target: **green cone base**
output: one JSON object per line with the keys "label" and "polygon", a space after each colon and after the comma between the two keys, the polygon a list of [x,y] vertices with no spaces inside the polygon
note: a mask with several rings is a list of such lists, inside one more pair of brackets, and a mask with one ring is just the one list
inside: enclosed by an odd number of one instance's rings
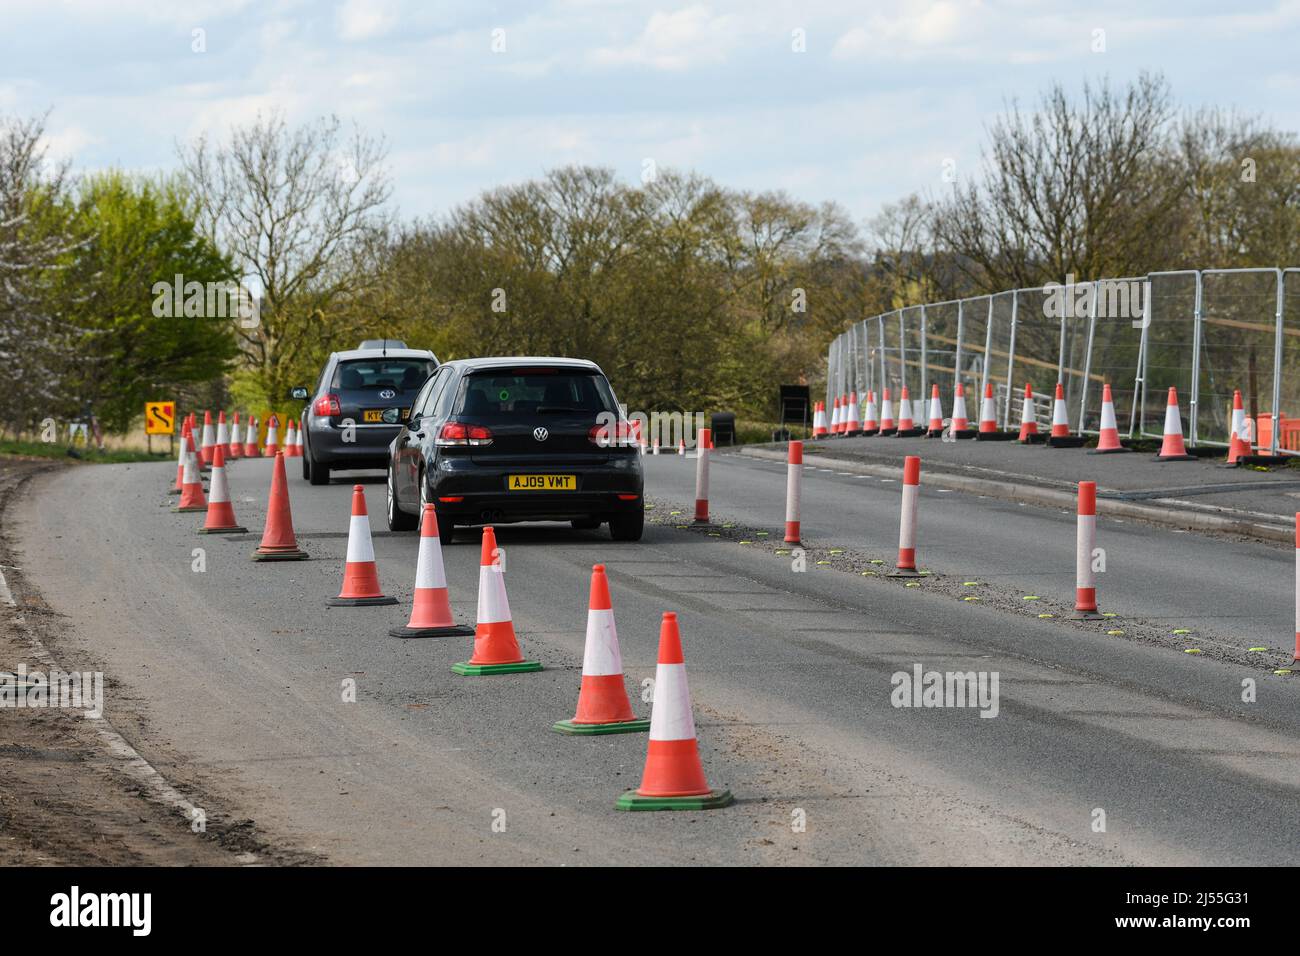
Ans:
{"label": "green cone base", "polygon": [[695,796],[669,797],[655,797],[641,796],[635,791],[628,791],[621,795],[616,802],[616,809],[630,811],[684,810],[692,811],[705,810],[726,807],[734,802],[734,797],[728,789]]}
{"label": "green cone base", "polygon": [[454,663],[451,668],[452,672],[462,676],[482,676],[498,674],[540,671],[544,669],[539,661],[523,661],[512,663],[475,665],[468,662]]}
{"label": "green cone base", "polygon": [[560,733],[571,735],[595,735],[648,732],[651,722],[647,719],[635,719],[630,721],[596,724],[584,724],[576,723],[572,720],[565,720],[555,723],[552,729]]}
{"label": "green cone base", "polygon": [[326,605],[335,607],[346,606],[350,607],[363,606],[395,605],[399,602],[393,597],[379,595],[381,596],[352,598],[334,597],[326,600]]}
{"label": "green cone base", "polygon": [[470,636],[475,634],[475,629],[470,627],[458,625],[450,625],[443,627],[415,628],[404,626],[391,628],[388,632],[390,636],[409,639],[422,638],[433,638],[451,636]]}
{"label": "green cone base", "polygon": [[271,552],[266,552],[256,551],[250,556],[252,561],[286,561],[305,560],[309,559],[309,554],[300,550],[291,550],[293,551]]}
{"label": "green cone base", "polygon": [[233,526],[226,528],[213,528],[215,529],[202,528],[198,529],[196,533],[203,534],[224,534],[247,533],[248,529],[241,526]]}

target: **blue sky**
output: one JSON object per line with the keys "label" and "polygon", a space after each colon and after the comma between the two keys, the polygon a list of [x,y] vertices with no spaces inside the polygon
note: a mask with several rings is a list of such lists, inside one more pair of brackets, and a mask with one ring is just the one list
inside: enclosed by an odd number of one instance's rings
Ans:
{"label": "blue sky", "polygon": [[[1032,105],[1043,86],[1057,78],[1076,91],[1085,78],[1126,82],[1143,69],[1164,71],[1180,103],[1190,107],[1215,104],[1262,115],[1281,128],[1300,130],[1300,2],[1184,2],[1160,4],[886,0],[851,2],[612,2],[601,0],[502,3],[474,2],[239,0],[0,0],[0,115],[50,112],[50,149],[83,170],[112,166],[149,170],[175,165],[175,143],[279,109],[292,121],[333,113],[387,139],[395,203],[404,215],[435,215],[491,186],[527,179],[553,166],[576,162],[610,166],[630,182],[639,181],[643,163],[696,169],[731,187],[781,188],[806,201],[837,200],[859,221],[911,191],[941,191],[944,160],[953,160],[958,179],[976,171],[984,126],[1010,96]],[[205,52],[193,52],[194,30],[204,30]],[[1104,31],[1104,52],[1093,52],[1097,30]],[[805,52],[796,52],[796,31],[803,31]]]}

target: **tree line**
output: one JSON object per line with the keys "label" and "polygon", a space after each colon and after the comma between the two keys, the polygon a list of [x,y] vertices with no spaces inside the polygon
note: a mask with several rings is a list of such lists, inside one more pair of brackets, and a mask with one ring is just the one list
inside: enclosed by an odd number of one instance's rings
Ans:
{"label": "tree line", "polygon": [[[46,417],[72,418],[90,407],[109,428],[127,428],[147,398],[178,397],[182,402],[290,411],[289,388],[313,382],[326,355],[369,336],[399,338],[446,358],[499,354],[559,354],[592,358],[606,369],[625,403],[646,411],[729,409],[761,420],[775,417],[777,383],[820,382],[827,342],[855,320],[907,304],[1077,279],[1140,275],[1154,270],[1300,264],[1300,149],[1293,134],[1224,110],[1178,111],[1166,80],[1145,74],[1124,87],[1086,84],[1077,96],[1054,84],[1031,108],[1012,101],[986,130],[980,167],[889,205],[863,225],[835,203],[809,204],[780,191],[734,190],[692,171],[664,169],[630,184],[603,167],[570,166],[519,184],[496,187],[434,218],[405,220],[392,206],[384,140],[330,117],[295,126],[279,115],[263,116],[216,141],[202,138],[180,147],[176,171],[152,178],[115,171],[78,176],[43,153],[44,119],[0,118],[0,358],[11,371],[11,387],[0,395],[0,428],[24,433]],[[155,285],[178,277],[201,283],[242,283],[258,300],[256,323],[214,315],[158,314]]]}

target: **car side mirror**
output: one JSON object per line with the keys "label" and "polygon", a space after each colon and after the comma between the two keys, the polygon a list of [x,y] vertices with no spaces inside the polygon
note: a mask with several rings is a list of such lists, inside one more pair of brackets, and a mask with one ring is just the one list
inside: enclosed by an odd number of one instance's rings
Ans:
{"label": "car side mirror", "polygon": [[309,390],[305,387],[300,386],[298,387],[294,387],[291,391],[291,397],[296,400],[301,400],[306,401],[309,397]]}
{"label": "car side mirror", "polygon": [[381,419],[385,424],[394,425],[402,423],[401,415],[402,409],[394,407],[385,409],[381,415]]}

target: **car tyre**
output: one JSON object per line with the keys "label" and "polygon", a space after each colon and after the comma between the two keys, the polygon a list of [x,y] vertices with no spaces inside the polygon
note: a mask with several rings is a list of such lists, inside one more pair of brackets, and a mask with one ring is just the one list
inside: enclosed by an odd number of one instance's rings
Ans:
{"label": "car tyre", "polygon": [[610,520],[610,530],[611,538],[615,541],[639,541],[643,535],[644,521],[644,511],[637,511],[614,516]]}
{"label": "car tyre", "polygon": [[395,481],[392,468],[390,463],[387,477],[386,508],[389,531],[411,531],[417,528],[420,516],[407,514],[400,509],[395,486]]}

